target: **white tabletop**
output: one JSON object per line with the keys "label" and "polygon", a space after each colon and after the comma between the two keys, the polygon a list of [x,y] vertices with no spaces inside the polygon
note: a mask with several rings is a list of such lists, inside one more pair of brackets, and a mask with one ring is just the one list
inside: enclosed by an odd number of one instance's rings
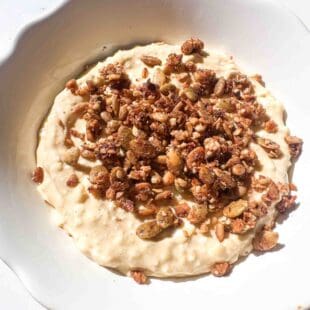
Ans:
{"label": "white tabletop", "polygon": [[[0,35],[1,44],[0,45],[0,59],[11,49],[18,34],[26,24],[34,20],[43,16],[56,7],[61,4],[64,0],[0,0],[0,20],[2,28]],[[35,301],[25,289],[22,284],[13,272],[0,260],[0,309],[8,309],[13,310],[17,309],[34,310],[39,310],[44,309],[40,304]],[[310,0],[276,0],[282,3],[289,10],[299,18],[301,23],[310,29]]]}

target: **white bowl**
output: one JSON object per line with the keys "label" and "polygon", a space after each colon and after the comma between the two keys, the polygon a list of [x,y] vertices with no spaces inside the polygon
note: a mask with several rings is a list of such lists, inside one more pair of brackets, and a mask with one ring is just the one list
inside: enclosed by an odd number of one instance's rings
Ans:
{"label": "white bowl", "polygon": [[[67,2],[52,15],[29,27],[21,34],[13,52],[0,66],[0,141],[1,145],[0,160],[1,169],[0,190],[1,199],[0,220],[0,253],[2,258],[17,273],[31,293],[47,307],[55,309],[118,309],[122,307],[147,310],[172,307],[176,309],[199,307],[214,309],[295,309],[299,305],[310,305],[309,281],[310,275],[310,251],[309,247],[310,225],[310,196],[307,182],[310,174],[309,134],[310,110],[308,100],[310,68],[310,36],[299,20],[278,5],[268,1],[227,0],[180,0],[160,1],[142,0],[128,1],[76,0]],[[294,134],[303,137],[305,142],[304,151],[295,169],[294,182],[298,185],[300,207],[290,215],[283,225],[279,225],[280,241],[285,246],[280,250],[260,256],[251,255],[235,268],[229,277],[219,278],[205,276],[182,280],[153,280],[150,286],[136,286],[132,280],[98,266],[79,253],[72,241],[65,233],[55,226],[48,211],[29,178],[29,174],[35,165],[36,132],[53,101],[53,97],[62,89],[65,81],[79,72],[85,64],[104,57],[120,47],[160,40],[171,42],[179,42],[191,36],[198,36],[206,42],[206,46],[223,50],[234,56],[247,72],[257,72],[262,74],[273,93],[284,102],[288,112],[288,124]]]}

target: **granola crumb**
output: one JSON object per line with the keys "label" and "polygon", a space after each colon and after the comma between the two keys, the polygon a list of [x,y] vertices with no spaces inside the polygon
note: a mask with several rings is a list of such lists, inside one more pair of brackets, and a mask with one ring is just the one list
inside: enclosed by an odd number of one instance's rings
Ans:
{"label": "granola crumb", "polygon": [[33,170],[32,175],[32,181],[38,184],[42,183],[44,178],[44,171],[42,167],[37,167]]}
{"label": "granola crumb", "polygon": [[79,180],[76,174],[72,174],[72,176],[71,174],[66,183],[66,185],[69,187],[74,187],[78,185],[79,181]]}
{"label": "granola crumb", "polygon": [[230,272],[231,268],[231,265],[227,262],[220,262],[222,263],[217,263],[212,266],[211,271],[212,274],[217,277],[221,277],[226,275]]}
{"label": "granola crumb", "polygon": [[147,284],[148,282],[148,278],[143,271],[139,270],[133,270],[129,272],[131,273],[130,274],[132,278],[133,278],[135,282],[141,285],[143,284]]}

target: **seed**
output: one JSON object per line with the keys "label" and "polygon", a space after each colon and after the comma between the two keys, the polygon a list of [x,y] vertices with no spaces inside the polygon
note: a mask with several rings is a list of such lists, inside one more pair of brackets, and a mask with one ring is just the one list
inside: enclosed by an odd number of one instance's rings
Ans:
{"label": "seed", "polygon": [[220,78],[215,85],[214,90],[214,92],[215,96],[219,97],[223,95],[225,91],[226,82],[224,78]]}
{"label": "seed", "polygon": [[160,88],[160,91],[162,94],[167,96],[168,94],[169,96],[169,92],[172,92],[176,89],[175,85],[174,85],[170,83],[165,83],[167,84],[163,84]]}
{"label": "seed", "polygon": [[179,217],[187,217],[190,210],[190,206],[189,208],[188,204],[184,203],[182,203],[178,204],[178,205],[174,207],[176,214]]}
{"label": "seed", "polygon": [[101,112],[100,117],[106,122],[110,121],[112,118],[111,114],[109,112],[105,111],[103,112]]}
{"label": "seed", "polygon": [[184,90],[185,97],[186,96],[190,101],[195,102],[198,100],[198,95],[197,91],[196,91],[191,87],[190,87]]}
{"label": "seed", "polygon": [[32,181],[36,183],[42,183],[44,178],[44,172],[42,167],[36,167],[33,172],[32,175]]}
{"label": "seed", "polygon": [[142,224],[138,226],[138,227],[136,230],[136,234],[139,238],[144,239],[149,239],[153,238],[159,234],[162,230],[162,229],[158,224],[156,220],[152,220],[154,221],[149,221]]}
{"label": "seed", "polygon": [[69,165],[76,165],[78,161],[80,155],[80,151],[79,148],[75,147],[71,147],[70,149],[66,150],[64,154],[63,155],[63,161]]}
{"label": "seed", "polygon": [[183,161],[182,159],[176,151],[172,149],[170,149],[167,153],[167,159],[166,163],[168,168],[172,173],[177,175],[180,174],[183,168]]}
{"label": "seed", "polygon": [[111,98],[111,106],[114,113],[114,115],[118,115],[119,114],[120,104],[119,100],[117,95],[113,94]]}
{"label": "seed", "polygon": [[225,235],[224,227],[224,224],[223,224],[219,222],[219,223],[216,224],[215,229],[215,233],[217,238],[221,243],[224,239]]}
{"label": "seed", "polygon": [[237,217],[243,213],[248,207],[248,203],[246,200],[240,199],[236,201],[234,201],[232,202],[223,209],[223,215],[229,218],[233,218]]}
{"label": "seed", "polygon": [[169,207],[163,207],[161,208],[160,208],[156,216],[156,220],[158,225],[162,228],[164,229],[167,228],[173,224],[175,220],[175,216],[171,208]]}
{"label": "seed", "polygon": [[166,80],[167,80],[166,76],[162,70],[158,68],[155,72],[153,78],[153,83],[158,85],[161,86],[164,84],[165,84]]}
{"label": "seed", "polygon": [[128,114],[128,106],[126,105],[122,105],[124,106],[121,106],[119,110],[119,114],[118,116],[121,121],[125,120]]}
{"label": "seed", "polygon": [[151,56],[144,55],[140,58],[142,62],[148,66],[153,67],[157,65],[161,65],[162,63],[162,62],[159,58],[152,56]]}
{"label": "seed", "polygon": [[241,164],[237,164],[233,166],[232,169],[232,173],[237,176],[241,176],[245,174],[246,170],[244,166]]}

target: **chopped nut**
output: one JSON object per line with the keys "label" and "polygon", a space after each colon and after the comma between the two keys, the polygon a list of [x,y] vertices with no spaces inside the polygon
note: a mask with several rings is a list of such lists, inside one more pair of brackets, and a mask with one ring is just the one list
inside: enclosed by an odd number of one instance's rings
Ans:
{"label": "chopped nut", "polygon": [[204,48],[204,44],[201,40],[192,38],[188,40],[187,40],[182,44],[181,49],[182,53],[186,55],[188,55],[194,53],[199,53]]}
{"label": "chopped nut", "polygon": [[160,208],[156,216],[156,220],[158,225],[162,228],[164,229],[169,227],[173,225],[175,220],[175,216],[170,207],[164,207]]}
{"label": "chopped nut", "polygon": [[158,224],[156,220],[152,220],[154,221],[149,221],[142,224],[138,226],[137,231],[136,229],[136,234],[139,238],[144,239],[151,239],[157,236],[163,230]]}
{"label": "chopped nut", "polygon": [[77,186],[77,185],[79,181],[78,176],[77,178],[76,174],[71,174],[66,183],[68,185],[66,186],[73,187]]}
{"label": "chopped nut", "polygon": [[272,120],[269,120],[265,123],[264,128],[265,130],[270,133],[276,133],[278,131],[278,127],[276,123]]}
{"label": "chopped nut", "polygon": [[190,210],[190,208],[187,203],[181,203],[177,205],[174,208],[177,216],[180,217],[187,217]]}
{"label": "chopped nut", "polygon": [[78,88],[78,85],[75,79],[73,79],[69,80],[66,84],[66,88],[70,90],[73,93],[71,94],[75,94]]}
{"label": "chopped nut", "polygon": [[233,166],[232,169],[232,173],[237,176],[243,176],[246,172],[246,171],[245,167],[241,164],[237,164]]}
{"label": "chopped nut", "polygon": [[185,191],[188,187],[188,182],[185,180],[181,178],[177,178],[174,180],[174,184],[177,191],[181,193]]}
{"label": "chopped nut", "polygon": [[277,233],[273,231],[264,230],[257,234],[253,240],[253,246],[254,250],[261,251],[266,251],[270,250],[276,246],[278,241],[279,236],[278,233]]}
{"label": "chopped nut", "polygon": [[225,262],[220,262],[222,263],[217,263],[213,265],[211,269],[211,273],[215,276],[219,277],[227,275],[229,272],[231,267],[229,263]]}
{"label": "chopped nut", "polygon": [[141,74],[142,78],[146,79],[147,78],[149,74],[148,69],[144,67],[142,71],[142,76]]}
{"label": "chopped nut", "polygon": [[108,185],[109,183],[109,173],[107,169],[103,166],[96,166],[92,168],[90,172],[89,179],[91,183],[101,185]]}
{"label": "chopped nut", "polygon": [[174,150],[172,149],[167,152],[167,156],[166,163],[168,168],[173,174],[178,175],[180,174],[183,168],[183,162],[181,158],[177,152]]}
{"label": "chopped nut", "polygon": [[256,141],[267,153],[270,158],[278,158],[280,157],[282,153],[281,154],[280,146],[276,143],[272,141],[269,139],[257,137]]}
{"label": "chopped nut", "polygon": [[123,198],[121,199],[116,201],[117,208],[118,207],[119,207],[123,209],[127,212],[134,212],[135,207],[133,201],[128,199]]}
{"label": "chopped nut", "polygon": [[208,210],[207,206],[203,205],[195,205],[190,209],[187,219],[193,224],[197,224],[201,223],[206,220],[208,212]]}
{"label": "chopped nut", "polygon": [[221,243],[224,239],[225,235],[224,224],[223,224],[219,222],[219,223],[216,224],[215,229],[215,233],[217,238]]}
{"label": "chopped nut", "polygon": [[33,172],[32,175],[32,181],[36,183],[42,183],[44,178],[44,172],[42,167],[36,167]]}
{"label": "chopped nut", "polygon": [[186,160],[186,164],[189,169],[194,172],[196,172],[198,168],[205,160],[205,151],[203,147],[197,147],[189,153]]}
{"label": "chopped nut", "polygon": [[155,158],[157,153],[155,148],[154,147],[149,141],[139,138],[137,139],[130,140],[129,147],[138,158]]}
{"label": "chopped nut", "polygon": [[144,55],[144,56],[141,57],[141,61],[148,66],[153,67],[157,65],[161,65],[162,63],[160,59],[158,58],[157,57]]}
{"label": "chopped nut", "polygon": [[171,191],[167,190],[164,191],[160,193],[155,196],[155,201],[164,200],[168,200],[172,198],[173,198],[173,193]]}
{"label": "chopped nut", "polygon": [[297,159],[299,156],[302,150],[302,146],[303,142],[302,139],[299,138],[295,136],[287,136],[286,135],[285,140],[289,147],[290,153],[292,157],[293,160]]}
{"label": "chopped nut", "polygon": [[134,185],[135,199],[138,201],[144,202],[148,200],[154,196],[151,186],[149,183],[138,183]]}
{"label": "chopped nut", "polygon": [[248,207],[248,203],[246,200],[240,199],[236,201],[234,201],[232,202],[223,209],[223,215],[229,218],[233,218],[237,217],[243,213]]}
{"label": "chopped nut", "polygon": [[130,274],[133,279],[139,284],[147,284],[148,280],[147,276],[141,271],[139,270],[134,270],[130,271]]}
{"label": "chopped nut", "polygon": [[215,85],[214,90],[214,95],[218,97],[220,97],[224,94],[225,90],[226,82],[224,78],[220,78]]}
{"label": "chopped nut", "polygon": [[79,148],[75,147],[73,147],[65,151],[65,153],[63,155],[63,161],[69,165],[76,165],[78,161],[80,155],[80,151]]}
{"label": "chopped nut", "polygon": [[164,73],[161,69],[157,68],[154,74],[153,78],[153,82],[158,85],[161,86],[165,84],[167,79],[165,74]]}
{"label": "chopped nut", "polygon": [[215,176],[211,168],[207,167],[206,165],[202,165],[199,170],[199,179],[205,184],[210,184],[214,183],[215,177]]}
{"label": "chopped nut", "polygon": [[242,219],[236,218],[238,219],[234,219],[231,223],[231,232],[237,234],[242,234],[246,232],[247,230],[247,228],[245,223]]}
{"label": "chopped nut", "polygon": [[166,186],[170,186],[174,184],[175,177],[174,176],[170,171],[166,171],[163,177],[163,184]]}
{"label": "chopped nut", "polygon": [[276,206],[277,210],[281,213],[284,213],[289,210],[296,206],[296,196],[288,195],[284,195],[281,200]]}

